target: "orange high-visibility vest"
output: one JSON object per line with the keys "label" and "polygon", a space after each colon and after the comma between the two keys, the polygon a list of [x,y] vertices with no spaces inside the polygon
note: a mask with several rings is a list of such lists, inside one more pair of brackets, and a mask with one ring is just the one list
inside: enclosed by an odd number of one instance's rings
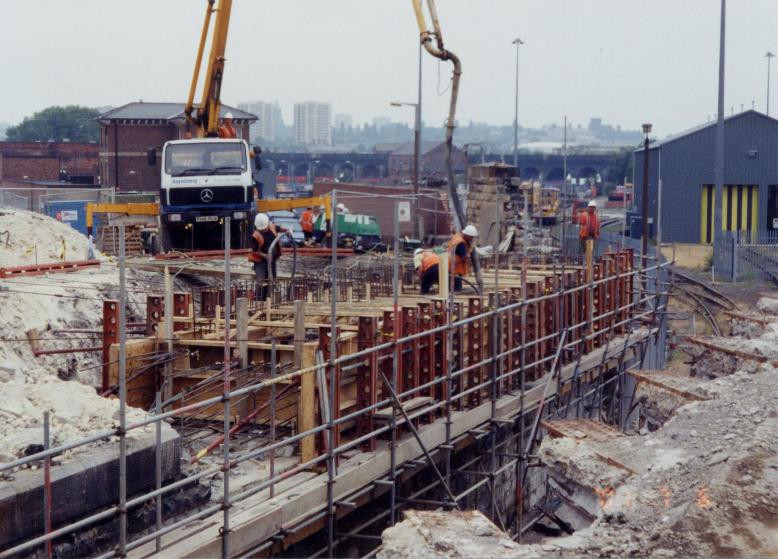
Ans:
{"label": "orange high-visibility vest", "polygon": [[[461,233],[455,233],[449,242],[448,247],[450,258],[450,264],[449,268],[454,271],[454,275],[465,276],[469,273],[470,267],[470,258],[473,250],[473,246],[467,243]],[[456,255],[456,248],[463,243],[467,246],[467,254],[464,258]]]}
{"label": "orange high-visibility vest", "polygon": [[[252,238],[256,240],[258,245],[257,251],[251,251],[248,255],[248,260],[251,262],[262,262],[265,258],[262,250],[265,245],[265,241],[264,237],[260,231],[256,230],[252,233]],[[276,247],[276,255],[274,256],[274,260],[281,256],[282,252],[281,246],[277,242]],[[269,223],[269,230],[277,237],[277,232],[273,223]]]}
{"label": "orange high-visibility vest", "polygon": [[431,267],[439,264],[440,260],[438,255],[433,252],[424,252],[422,259],[419,274],[424,275]]}
{"label": "orange high-visibility vest", "polygon": [[233,138],[237,138],[237,132],[234,126],[225,124],[221,125],[218,130],[218,134],[220,138],[225,138],[229,139]]}
{"label": "orange high-visibility vest", "polygon": [[589,213],[587,210],[578,214],[578,224],[580,225],[579,232],[579,238],[582,239],[590,239],[588,238],[597,239],[600,235],[600,223],[596,212]]}
{"label": "orange high-visibility vest", "polygon": [[301,227],[304,232],[314,232],[314,216],[312,211],[307,210],[302,213],[300,220]]}

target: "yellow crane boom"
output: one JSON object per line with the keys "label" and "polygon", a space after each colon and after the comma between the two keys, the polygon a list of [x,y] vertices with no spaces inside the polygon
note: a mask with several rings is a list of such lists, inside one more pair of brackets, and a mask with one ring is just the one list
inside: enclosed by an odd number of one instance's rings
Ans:
{"label": "yellow crane boom", "polygon": [[[213,0],[208,0],[196,61],[188,98],[184,111],[188,122],[196,126],[196,137],[214,137],[218,135],[221,102],[220,97],[226,58],[225,53],[233,0]],[[194,103],[205,48],[211,25],[211,18],[215,14],[209,60],[202,91],[202,101],[198,104]]]}

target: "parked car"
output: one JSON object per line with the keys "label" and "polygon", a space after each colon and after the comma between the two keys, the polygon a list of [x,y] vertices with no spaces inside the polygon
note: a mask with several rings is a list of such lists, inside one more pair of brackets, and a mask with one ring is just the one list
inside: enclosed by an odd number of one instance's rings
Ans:
{"label": "parked car", "polygon": [[293,241],[296,246],[303,246],[304,235],[296,213],[292,211],[276,211],[274,212],[269,212],[268,216],[273,223],[288,230],[292,237],[291,241],[288,235],[284,235],[280,241],[283,247],[290,247]]}

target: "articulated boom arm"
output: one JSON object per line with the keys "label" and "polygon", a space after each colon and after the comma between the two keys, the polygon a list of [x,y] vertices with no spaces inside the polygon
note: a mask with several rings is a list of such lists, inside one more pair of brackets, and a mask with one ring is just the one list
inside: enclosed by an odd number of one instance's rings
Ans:
{"label": "articulated boom arm", "polygon": [[[462,72],[462,65],[458,56],[444,47],[443,37],[436,7],[435,0],[427,0],[427,5],[433,27],[433,31],[428,30],[423,10],[422,0],[412,0],[413,7],[420,33],[420,41],[429,54],[443,61],[451,61],[453,66],[449,114],[446,124],[446,161],[449,196],[454,209],[458,228],[464,228],[467,224],[465,214],[458,196],[457,189],[454,179],[452,158],[453,140],[456,118],[456,111],[460,79]],[[473,266],[479,287],[482,288],[482,278],[477,254],[474,250],[472,256]],[[436,40],[433,45],[433,36]]]}
{"label": "articulated boom arm", "polygon": [[[208,0],[194,72],[190,88],[188,100],[184,110],[188,122],[196,126],[196,137],[212,137],[218,135],[219,120],[221,103],[220,98],[222,82],[225,64],[225,54],[232,4],[232,0]],[[215,13],[215,19],[209,59],[202,91],[202,101],[198,104],[193,103],[202,65],[205,46],[210,30],[211,17]]]}

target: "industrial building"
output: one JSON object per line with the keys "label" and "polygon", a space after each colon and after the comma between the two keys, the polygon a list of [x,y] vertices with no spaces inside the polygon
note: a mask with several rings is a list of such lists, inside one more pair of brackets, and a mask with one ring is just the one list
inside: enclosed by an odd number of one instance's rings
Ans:
{"label": "industrial building", "polygon": [[[711,122],[649,145],[649,219],[661,229],[661,241],[666,242],[695,243],[711,243],[713,239],[713,212],[715,201],[715,148],[716,122]],[[724,195],[722,207],[722,230],[760,232],[778,229],[778,121],[752,109],[725,119]],[[644,149],[634,151],[636,195],[636,208],[641,209],[642,197]],[[657,202],[661,195],[661,214],[657,222]],[[650,227],[652,237],[656,235],[656,227]]]}

